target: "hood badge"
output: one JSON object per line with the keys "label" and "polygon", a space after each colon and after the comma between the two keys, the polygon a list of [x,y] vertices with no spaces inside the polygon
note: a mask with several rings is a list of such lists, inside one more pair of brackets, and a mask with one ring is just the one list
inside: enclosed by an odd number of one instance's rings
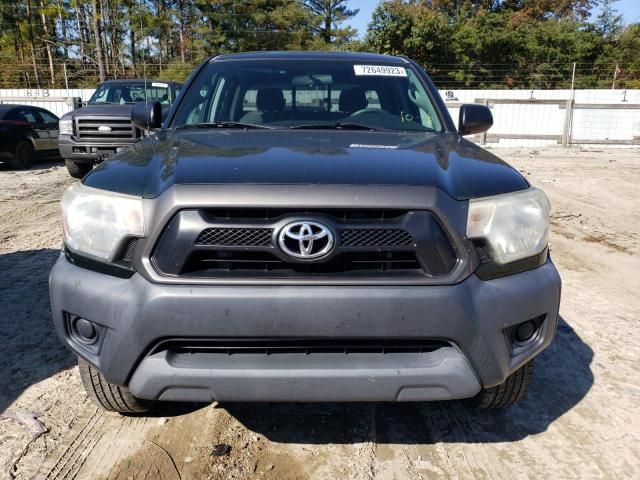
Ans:
{"label": "hood badge", "polygon": [[296,259],[305,260],[315,260],[323,257],[330,253],[335,244],[335,237],[331,229],[326,225],[318,222],[310,221],[297,221],[285,225],[280,231],[278,235],[278,244],[283,253]]}
{"label": "hood badge", "polygon": [[108,126],[104,125],[101,126],[97,128],[100,133],[108,133],[112,131],[112,128]]}

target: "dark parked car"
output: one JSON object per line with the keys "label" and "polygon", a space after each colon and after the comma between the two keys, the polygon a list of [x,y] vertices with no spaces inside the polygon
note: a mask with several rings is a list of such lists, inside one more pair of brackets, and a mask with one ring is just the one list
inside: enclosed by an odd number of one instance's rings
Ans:
{"label": "dark parked car", "polygon": [[30,167],[37,158],[44,158],[59,157],[58,144],[58,117],[47,109],[25,105],[0,104],[0,161],[8,162],[12,168],[21,169]]}
{"label": "dark parked car", "polygon": [[102,83],[96,90],[88,102],[78,109],[64,115],[60,121],[59,147],[70,175],[76,178],[81,178],[92,169],[94,165],[127,148],[144,137],[144,130],[136,128],[130,123],[131,111],[135,103],[151,100],[159,103],[163,112],[166,113],[178,95],[181,84],[171,81],[139,80],[113,80]]}
{"label": "dark parked car", "polygon": [[557,325],[561,281],[548,253],[549,205],[546,195],[500,159],[465,139],[465,135],[487,130],[493,123],[488,107],[463,104],[456,128],[430,78],[410,59],[370,54],[272,52],[211,57],[196,70],[162,125],[160,104],[138,103],[131,114],[134,125],[158,129],[152,136],[108,160],[66,191],[62,201],[64,248],[51,273],[50,283],[53,317],[59,337],[79,356],[82,381],[89,396],[104,408],[124,412],[146,411],[152,401],[418,401],[462,399],[479,408],[506,407],[524,398],[532,378],[534,358],[553,341]]}

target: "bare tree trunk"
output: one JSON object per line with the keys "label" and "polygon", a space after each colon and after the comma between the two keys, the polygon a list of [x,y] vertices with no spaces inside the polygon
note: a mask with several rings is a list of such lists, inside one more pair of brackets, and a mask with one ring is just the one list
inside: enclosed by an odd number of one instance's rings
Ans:
{"label": "bare tree trunk", "polygon": [[53,87],[55,83],[55,74],[53,60],[49,31],[47,23],[47,19],[45,15],[44,8],[44,1],[40,0],[40,12],[43,29],[45,40],[45,46],[47,54],[49,66],[51,86]]}
{"label": "bare tree trunk", "polygon": [[79,4],[76,8],[76,22],[77,28],[79,35],[80,47],[81,63],[85,63],[86,60],[85,55],[85,40],[83,24],[81,20],[81,8]]}
{"label": "bare tree trunk", "polygon": [[58,11],[58,19],[60,23],[61,29],[62,40],[64,43],[64,47],[63,51],[64,55],[64,58],[68,58],[67,37],[66,21],[62,15],[62,8],[61,1],[59,0],[56,3]]}
{"label": "bare tree trunk", "polygon": [[185,25],[185,18],[184,20],[185,11],[184,0],[180,0],[178,3],[179,9],[179,22],[180,20],[179,29],[179,37],[180,51],[181,63],[185,64],[186,59],[185,42],[185,31],[184,33]]}
{"label": "bare tree trunk", "polygon": [[40,83],[36,58],[34,41],[32,23],[31,11],[30,0],[27,0],[26,5],[26,9],[28,25],[28,34],[30,46],[32,62],[33,66],[35,79],[37,88],[40,88]]}
{"label": "bare tree trunk", "polygon": [[97,61],[99,70],[99,76],[100,82],[104,82],[106,79],[105,65],[102,46],[102,39],[99,15],[98,2],[97,0],[92,0],[93,16],[92,20],[93,32],[95,42],[96,56]]}
{"label": "bare tree trunk", "polygon": [[100,39],[102,48],[104,64],[105,74],[109,78],[111,75],[111,66],[110,49],[107,35],[109,26],[109,13],[107,8],[105,8],[104,0],[98,0],[100,13],[99,25],[100,29]]}
{"label": "bare tree trunk", "polygon": [[325,24],[323,34],[324,41],[328,44],[331,43],[332,19],[332,15],[331,0],[325,0],[325,17],[324,22]]}
{"label": "bare tree trunk", "polygon": [[136,57],[136,40],[135,31],[132,26],[130,20],[130,39],[131,57],[131,61],[134,73],[136,77],[138,76],[137,72]]}

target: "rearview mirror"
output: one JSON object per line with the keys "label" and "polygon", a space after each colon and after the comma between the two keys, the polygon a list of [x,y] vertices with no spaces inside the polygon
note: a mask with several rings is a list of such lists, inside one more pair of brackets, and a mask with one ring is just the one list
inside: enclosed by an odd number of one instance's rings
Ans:
{"label": "rearview mirror", "polygon": [[143,130],[151,130],[160,128],[162,124],[162,105],[156,101],[137,102],[133,108],[131,114],[131,121],[134,126]]}
{"label": "rearview mirror", "polygon": [[464,104],[460,106],[459,115],[459,121],[458,130],[461,135],[468,135],[485,132],[493,125],[493,119],[491,111],[487,106],[474,104]]}

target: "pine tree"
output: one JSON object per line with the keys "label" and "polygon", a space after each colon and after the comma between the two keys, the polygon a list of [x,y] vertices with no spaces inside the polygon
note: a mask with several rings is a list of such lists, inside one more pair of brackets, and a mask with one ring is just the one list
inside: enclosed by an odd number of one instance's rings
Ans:
{"label": "pine tree", "polygon": [[327,44],[335,43],[339,45],[350,40],[356,35],[356,31],[349,27],[340,27],[344,22],[358,15],[359,9],[349,9],[347,5],[347,0],[304,0],[303,4],[313,16],[315,21],[313,29],[322,39]]}
{"label": "pine tree", "polygon": [[602,0],[600,8],[600,12],[596,18],[595,24],[603,36],[608,37],[614,36],[620,33],[623,28],[622,17],[615,8],[614,5],[618,0]]}

